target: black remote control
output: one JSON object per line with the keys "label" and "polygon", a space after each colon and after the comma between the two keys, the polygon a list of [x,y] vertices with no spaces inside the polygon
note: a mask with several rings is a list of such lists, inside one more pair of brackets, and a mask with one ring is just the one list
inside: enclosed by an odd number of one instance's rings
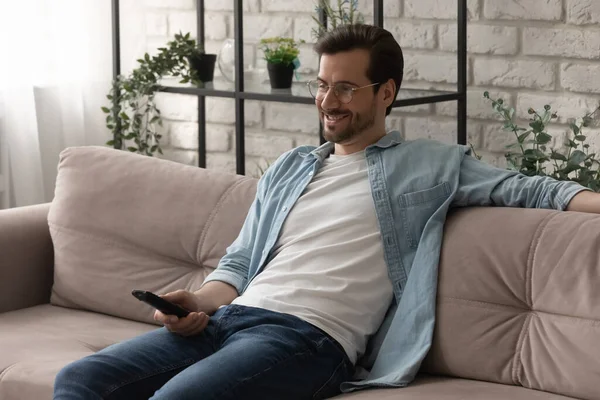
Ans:
{"label": "black remote control", "polygon": [[133,290],[132,295],[141,301],[146,303],[165,314],[170,315],[174,315],[180,318],[186,317],[189,313],[189,311],[179,306],[160,297],[149,291],[139,290]]}

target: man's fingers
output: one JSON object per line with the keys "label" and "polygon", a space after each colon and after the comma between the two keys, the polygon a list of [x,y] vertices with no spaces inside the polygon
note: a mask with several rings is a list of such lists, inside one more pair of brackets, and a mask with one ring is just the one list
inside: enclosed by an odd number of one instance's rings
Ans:
{"label": "man's fingers", "polygon": [[181,335],[188,336],[194,335],[202,331],[205,327],[208,321],[206,314],[192,313],[194,314],[190,314],[190,323],[189,325],[178,330],[177,333],[180,333]]}
{"label": "man's fingers", "polygon": [[173,315],[167,315],[157,310],[156,310],[154,314],[154,318],[155,320],[164,324],[174,324],[178,322],[179,318]]}

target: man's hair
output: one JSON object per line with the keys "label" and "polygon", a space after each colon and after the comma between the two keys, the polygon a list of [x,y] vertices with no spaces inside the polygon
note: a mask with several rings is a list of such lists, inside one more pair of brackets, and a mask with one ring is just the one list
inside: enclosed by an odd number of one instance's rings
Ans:
{"label": "man's hair", "polygon": [[[326,54],[332,55],[341,52],[357,49],[364,49],[370,52],[369,66],[367,72],[367,76],[372,83],[385,83],[390,79],[394,80],[397,89],[393,96],[395,100],[403,78],[404,59],[401,48],[390,32],[382,28],[366,24],[354,24],[350,25],[343,25],[321,36],[313,47],[319,56]],[[391,112],[392,104],[386,110],[386,117]],[[380,85],[374,85],[375,93],[379,90]]]}

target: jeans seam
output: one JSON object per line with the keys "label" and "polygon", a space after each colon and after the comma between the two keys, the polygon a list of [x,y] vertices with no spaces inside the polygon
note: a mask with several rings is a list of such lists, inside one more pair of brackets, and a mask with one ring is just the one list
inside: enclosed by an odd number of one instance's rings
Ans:
{"label": "jeans seam", "polygon": [[[295,353],[284,359],[249,377],[241,381],[219,393],[215,398],[219,398],[224,394],[232,391],[241,384],[251,380],[275,368],[276,367],[286,363],[298,357],[311,352],[310,348],[302,351]],[[322,346],[323,341],[321,341],[317,348]]]}
{"label": "jeans seam", "polygon": [[100,396],[104,398],[112,394],[117,390],[122,388],[134,382],[142,380],[159,374],[177,369],[187,365],[188,366],[194,363],[196,361],[192,358],[189,358],[184,361],[166,366],[154,371],[141,374],[135,376],[127,380],[118,383],[111,386],[104,391]]}
{"label": "jeans seam", "polygon": [[[215,325],[215,331],[213,337],[213,347],[216,351],[219,347],[218,345],[217,347],[217,342],[219,335],[220,330],[219,330],[221,326],[222,320],[228,310],[226,309],[219,317],[216,322]],[[225,307],[230,307],[230,305],[229,305]]]}
{"label": "jeans seam", "polygon": [[317,398],[317,397],[323,390],[332,380],[336,375],[338,371],[343,365],[345,361],[343,358],[342,360],[335,369],[331,375],[328,379],[313,395],[313,400]]}

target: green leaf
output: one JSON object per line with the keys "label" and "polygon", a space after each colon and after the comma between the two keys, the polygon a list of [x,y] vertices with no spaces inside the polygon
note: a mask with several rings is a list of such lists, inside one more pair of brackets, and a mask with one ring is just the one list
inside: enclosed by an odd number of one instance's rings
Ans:
{"label": "green leaf", "polygon": [[586,136],[584,135],[578,135],[573,138],[578,141],[582,141],[582,142],[586,140]]}
{"label": "green leaf", "polygon": [[131,152],[136,152],[138,149],[135,147],[131,146],[126,148]]}
{"label": "green leaf", "polygon": [[113,140],[108,140],[110,141],[106,142],[106,145],[113,146],[114,146],[115,141]]}
{"label": "green leaf", "polygon": [[101,107],[102,111],[105,113],[110,113],[110,109],[107,107]]}
{"label": "green leaf", "polygon": [[579,150],[575,150],[571,155],[568,162],[573,165],[578,165],[585,161],[586,157],[587,157],[585,153]]}
{"label": "green leaf", "polygon": [[580,131],[579,127],[576,124],[572,123],[571,122],[570,127],[573,131],[575,135],[578,135]]}
{"label": "green leaf", "polygon": [[564,176],[568,175],[568,174],[581,168],[580,166],[574,164],[570,164],[570,162],[563,170],[562,168],[562,173],[564,173]]}
{"label": "green leaf", "polygon": [[552,136],[544,132],[542,132],[537,135],[536,142],[538,144],[546,144],[548,143],[552,140]]}
{"label": "green leaf", "polygon": [[542,132],[544,129],[544,125],[542,121],[540,120],[534,120],[536,121],[532,121],[529,125],[533,130],[536,133]]}
{"label": "green leaf", "polygon": [[121,112],[119,115],[123,120],[128,121],[130,119],[128,115],[124,112]]}
{"label": "green leaf", "polygon": [[518,141],[519,143],[523,143],[526,138],[533,132],[531,131],[526,131],[526,132],[518,136]]}
{"label": "green leaf", "polygon": [[155,123],[160,120],[160,117],[158,116],[154,116],[150,121],[149,123],[151,124]]}
{"label": "green leaf", "polygon": [[566,156],[555,151],[552,151],[551,154],[550,158],[554,160],[567,161],[567,160]]}

